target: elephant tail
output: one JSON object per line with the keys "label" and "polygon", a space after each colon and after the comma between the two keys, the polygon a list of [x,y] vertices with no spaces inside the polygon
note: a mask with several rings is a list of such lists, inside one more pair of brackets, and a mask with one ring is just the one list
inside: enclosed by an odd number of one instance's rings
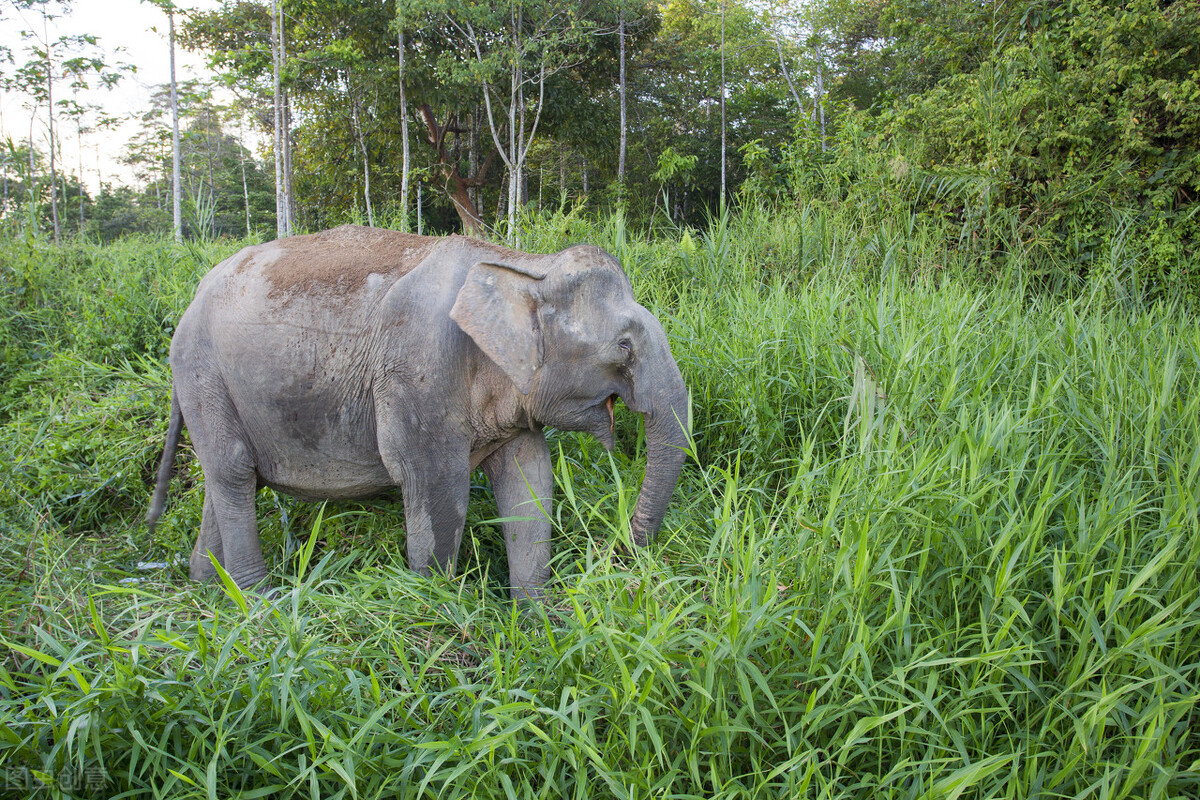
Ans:
{"label": "elephant tail", "polygon": [[164,508],[177,449],[183,424],[183,419],[178,399],[173,392],[172,397],[169,426],[161,460],[158,470],[155,489],[145,520],[152,538],[155,526]]}

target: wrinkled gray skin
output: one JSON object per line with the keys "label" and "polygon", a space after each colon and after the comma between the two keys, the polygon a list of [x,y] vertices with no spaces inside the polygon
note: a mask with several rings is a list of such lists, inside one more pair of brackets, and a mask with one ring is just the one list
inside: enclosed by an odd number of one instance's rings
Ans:
{"label": "wrinkled gray skin", "polygon": [[438,239],[346,225],[331,231],[248,247],[215,267],[201,282],[171,341],[173,393],[170,428],[148,521],[152,528],[162,510],[181,425],[186,424],[206,478],[202,524],[189,566],[193,580],[213,578],[210,551],[241,587],[256,585],[267,576],[255,519],[255,491],[261,484],[305,500],[367,498],[400,487],[405,508],[409,566],[419,572],[452,572],[463,532],[471,469],[482,466],[493,487],[500,516],[523,518],[503,524],[513,596],[537,596],[549,575],[552,465],[542,426],[592,433],[610,450],[613,445],[612,404],[617,397],[645,417],[649,463],[631,524],[636,544],[645,544],[658,530],[681,469],[687,438],[687,392],[659,321],[636,301],[617,260],[595,247],[577,246],[552,255],[532,255],[457,236]]}

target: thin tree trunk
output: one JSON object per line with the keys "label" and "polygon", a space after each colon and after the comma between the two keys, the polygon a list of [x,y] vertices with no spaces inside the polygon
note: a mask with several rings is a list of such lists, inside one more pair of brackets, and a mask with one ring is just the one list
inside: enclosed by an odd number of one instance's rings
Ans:
{"label": "thin tree trunk", "polygon": [[242,143],[244,140],[244,115],[239,112],[239,135],[238,150],[243,192],[244,209],[245,213],[246,233],[247,239],[252,236],[251,216],[249,203],[248,188],[245,165],[245,149]]}
{"label": "thin tree trunk", "polygon": [[[525,107],[523,63],[520,69],[520,79],[518,87],[518,106],[519,112],[517,146],[517,151],[519,155],[524,148],[525,140]],[[529,202],[527,184],[527,178],[523,159],[518,158],[518,172],[517,191],[519,207],[523,209]]]}
{"label": "thin tree trunk", "polygon": [[82,116],[77,116],[77,138],[79,189],[79,233],[82,234],[85,222],[84,195],[83,188],[83,176],[84,172],[83,165],[82,121]]}
{"label": "thin tree trunk", "polygon": [[208,200],[212,205],[212,212],[208,221],[209,225],[209,234],[212,238],[216,239],[216,207],[217,197],[215,184],[214,167],[215,158],[219,155],[220,140],[213,137],[211,97],[206,100],[206,128],[205,132],[208,190]]}
{"label": "thin tree trunk", "polygon": [[[491,102],[491,85],[484,80],[484,97],[490,131],[495,145],[509,172],[508,185],[508,242],[515,245],[516,217],[516,207],[522,174],[522,167],[536,134],[544,104],[546,62],[542,60],[538,82],[539,92],[535,116],[528,137],[524,136],[523,124],[518,131],[517,105],[523,93],[522,87],[524,79],[519,56],[521,44],[517,27],[517,18],[514,11],[512,16],[513,26],[512,39],[514,62],[510,72],[510,100],[508,110],[508,146],[502,143]],[[482,49],[472,26],[468,23],[465,28],[479,62],[483,62]]]}
{"label": "thin tree trunk", "polygon": [[[9,201],[9,183],[7,170],[9,162],[10,156],[8,149],[4,147],[3,152],[3,166],[0,171],[3,175],[3,206],[0,206],[0,216],[7,216]],[[7,137],[4,136],[4,130],[2,108],[0,108],[0,141],[7,141]]]}
{"label": "thin tree trunk", "polygon": [[626,24],[624,8],[621,7],[618,25],[619,47],[619,79],[620,123],[617,181],[623,184],[625,178],[626,162],[627,116],[626,51]]}
{"label": "thin tree trunk", "polygon": [[51,42],[48,33],[48,18],[43,5],[43,17],[46,52],[48,119],[49,147],[49,164],[51,183],[51,197],[53,232],[53,236],[56,243],[60,241],[60,225],[57,200],[57,177],[55,155],[55,138],[53,88],[53,64]]}
{"label": "thin tree trunk", "polygon": [[352,98],[351,106],[352,114],[352,123],[363,159],[364,185],[363,191],[369,227],[374,227],[374,221],[370,187],[369,155],[367,150],[359,112],[359,98],[350,87],[349,76],[347,76],[347,86]]}
{"label": "thin tree trunk", "polygon": [[517,161],[519,151],[517,122],[518,90],[521,82],[519,33],[514,8],[512,19],[512,30],[513,64],[510,75],[509,132],[509,148],[508,225],[506,236],[510,244],[516,244],[515,229],[517,199],[517,190],[520,178],[520,170]]}
{"label": "thin tree trunk", "polygon": [[[293,177],[291,127],[290,92],[286,87],[282,87],[282,115],[283,129],[282,133],[285,222],[285,236],[294,235],[295,223],[295,209]],[[282,5],[279,9],[279,60],[281,71],[286,62],[286,29]]]}
{"label": "thin tree trunk", "polygon": [[275,162],[275,171],[277,238],[283,238],[287,235],[286,230],[287,225],[284,189],[282,139],[283,113],[281,91],[278,10],[277,0],[272,0],[271,9],[271,49],[273,74],[274,136],[273,146]]}
{"label": "thin tree trunk", "polygon": [[[471,121],[468,136],[468,159],[470,176],[479,176],[481,161],[481,135],[482,119],[478,103],[473,103],[471,110]],[[470,186],[468,190],[468,196],[472,203],[472,207],[482,211],[482,187]]]}
{"label": "thin tree trunk", "polygon": [[35,233],[40,231],[41,198],[37,185],[37,177],[34,144],[34,125],[36,113],[36,107],[30,118],[30,125],[28,138],[29,148],[29,175],[28,188],[30,212],[30,219]]}
{"label": "thin tree trunk", "polygon": [[721,106],[721,192],[719,205],[722,211],[725,205],[726,193],[726,88],[726,8],[725,0],[722,0],[721,11],[721,96],[720,100]]}
{"label": "thin tree trunk", "polygon": [[803,116],[803,105],[793,81],[790,71],[787,67],[781,43],[781,38],[777,33],[773,37],[776,45],[781,71],[789,88],[791,94],[797,105],[799,113]]}
{"label": "thin tree trunk", "polygon": [[174,238],[178,242],[182,242],[183,237],[182,220],[181,155],[179,121],[179,110],[175,63],[175,31],[172,8],[168,10],[170,49],[170,74],[172,117],[172,213]]}
{"label": "thin tree trunk", "polygon": [[404,230],[408,231],[408,200],[410,172],[410,153],[405,81],[405,36],[403,26],[403,20],[401,20],[398,32],[398,46],[399,96],[402,150],[401,199],[401,215]]}
{"label": "thin tree trunk", "polygon": [[[68,189],[68,175],[64,174],[63,179],[59,182],[60,186],[63,214],[64,214],[63,221],[65,227],[66,217],[70,212],[70,207]],[[59,163],[65,166],[65,157],[60,136],[57,142]]]}
{"label": "thin tree trunk", "polygon": [[461,134],[464,130],[458,125],[455,115],[450,115],[444,126],[438,123],[429,104],[421,104],[415,109],[425,124],[427,132],[426,140],[433,150],[438,171],[445,180],[444,187],[458,214],[465,234],[483,236],[486,230],[469,189],[483,184],[492,161],[490,156],[474,175],[462,176],[458,168],[459,159],[453,152],[447,153],[446,137],[451,134]]}
{"label": "thin tree trunk", "polygon": [[[284,87],[283,92],[283,115],[284,127],[283,131],[284,179],[284,186],[286,217],[286,236],[292,236],[295,232],[295,198],[293,176],[291,127],[290,92]],[[281,40],[281,55],[283,52],[283,45]]]}
{"label": "thin tree trunk", "polygon": [[823,56],[819,43],[815,47],[817,59],[817,101],[814,108],[814,117],[819,119],[819,127],[822,153],[826,152],[827,147],[826,138],[825,106],[824,99],[823,66]]}

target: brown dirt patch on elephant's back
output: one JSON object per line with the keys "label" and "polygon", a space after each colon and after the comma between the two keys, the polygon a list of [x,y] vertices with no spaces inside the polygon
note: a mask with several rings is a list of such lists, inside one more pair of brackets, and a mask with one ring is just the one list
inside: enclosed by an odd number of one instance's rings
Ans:
{"label": "brown dirt patch on elephant's back", "polygon": [[370,274],[377,274],[399,278],[419,265],[439,243],[441,239],[359,226],[346,225],[315,234],[292,237],[265,245],[264,259],[260,262],[263,275],[270,284],[270,295],[308,295],[316,293],[351,294],[361,289]]}

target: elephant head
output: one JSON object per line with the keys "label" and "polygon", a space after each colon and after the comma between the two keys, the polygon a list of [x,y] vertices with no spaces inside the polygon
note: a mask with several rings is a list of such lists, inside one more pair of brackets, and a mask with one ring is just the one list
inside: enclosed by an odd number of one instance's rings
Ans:
{"label": "elephant head", "polygon": [[614,444],[614,402],[618,398],[645,418],[648,458],[646,472],[631,524],[635,545],[644,545],[656,535],[683,465],[688,441],[688,393],[660,322],[634,299],[631,285],[616,259],[598,248],[579,245],[552,256],[529,259],[481,261],[470,268],[450,316],[503,372],[521,394],[526,413],[538,424],[593,434],[610,451]]}

